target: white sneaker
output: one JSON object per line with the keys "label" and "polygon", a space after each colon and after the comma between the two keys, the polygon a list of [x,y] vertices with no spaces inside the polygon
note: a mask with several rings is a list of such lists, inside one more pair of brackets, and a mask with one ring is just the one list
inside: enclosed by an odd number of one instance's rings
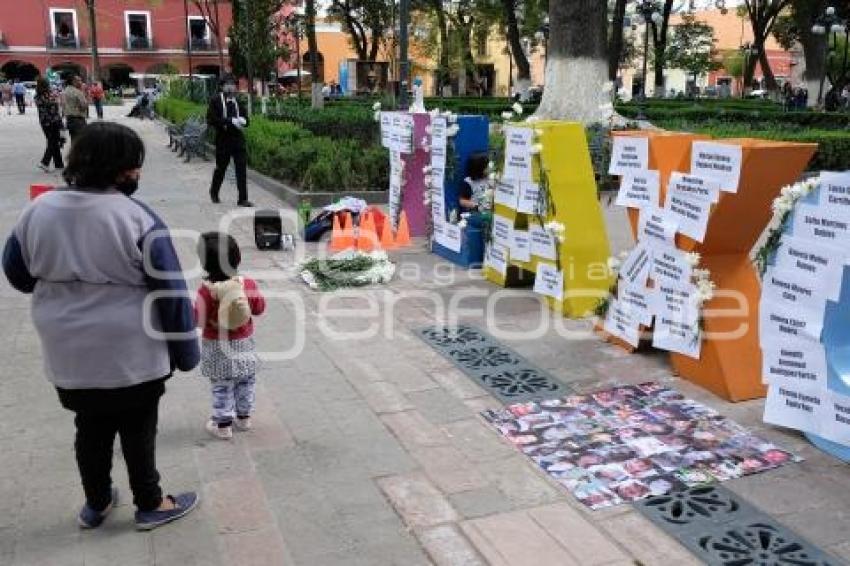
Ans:
{"label": "white sneaker", "polygon": [[233,434],[232,427],[220,427],[213,420],[209,420],[206,424],[205,428],[210,435],[218,439],[223,440],[229,440],[233,438]]}
{"label": "white sneaker", "polygon": [[247,431],[252,429],[252,421],[250,417],[244,418],[237,418],[235,421],[235,428],[240,431]]}

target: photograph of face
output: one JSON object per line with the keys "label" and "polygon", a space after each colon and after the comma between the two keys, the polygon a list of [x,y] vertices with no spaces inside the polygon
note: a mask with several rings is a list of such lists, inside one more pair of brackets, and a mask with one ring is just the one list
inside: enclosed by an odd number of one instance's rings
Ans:
{"label": "photograph of face", "polygon": [[705,406],[685,398],[677,392],[654,383],[635,386],[622,386],[589,394],[511,406],[501,410],[481,413],[497,431],[586,506],[597,509],[710,482],[727,480],[767,470],[800,459],[776,445],[754,436],[741,426]]}

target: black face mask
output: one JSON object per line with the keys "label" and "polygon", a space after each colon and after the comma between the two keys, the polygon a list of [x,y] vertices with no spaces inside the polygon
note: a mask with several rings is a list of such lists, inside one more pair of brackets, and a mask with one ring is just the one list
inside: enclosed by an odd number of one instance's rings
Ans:
{"label": "black face mask", "polygon": [[132,196],[138,189],[139,181],[136,179],[126,179],[122,181],[115,184],[115,188],[120,192],[126,196]]}

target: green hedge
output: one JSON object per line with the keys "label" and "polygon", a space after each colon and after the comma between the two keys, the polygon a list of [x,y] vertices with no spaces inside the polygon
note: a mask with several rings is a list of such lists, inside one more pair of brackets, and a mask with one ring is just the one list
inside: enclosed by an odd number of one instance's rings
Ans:
{"label": "green hedge", "polygon": [[[677,108],[658,106],[647,106],[645,114],[650,121],[655,123],[679,120],[693,122],[702,122],[710,125],[714,123],[748,123],[760,129],[771,129],[777,125],[801,129],[808,128],[837,129],[850,127],[850,115],[843,113],[830,113],[805,111],[797,112],[784,112],[781,108],[769,107],[746,109],[739,107],[718,107],[694,106]],[[618,112],[625,117],[635,119],[640,111],[636,106],[630,104],[617,107]]]}
{"label": "green hedge", "polygon": [[286,102],[279,104],[272,103],[269,108],[269,119],[294,123],[318,136],[325,136],[336,139],[356,140],[365,145],[371,145],[379,142],[380,130],[379,124],[374,120],[374,113],[370,107],[361,105],[335,106],[329,106],[319,111],[313,110],[308,106]]}
{"label": "green hedge", "polygon": [[[309,191],[341,191],[383,189],[388,185],[388,152],[380,146],[364,147],[355,140],[341,140],[318,136],[295,124],[255,116],[245,131],[249,166],[266,175]],[[179,124],[191,116],[205,114],[205,106],[173,98],[162,98],[156,102],[157,112],[166,119]]]}

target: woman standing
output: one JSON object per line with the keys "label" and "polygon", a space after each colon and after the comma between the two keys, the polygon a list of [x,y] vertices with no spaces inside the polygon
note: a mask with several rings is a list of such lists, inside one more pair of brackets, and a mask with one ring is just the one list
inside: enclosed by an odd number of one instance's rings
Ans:
{"label": "woman standing", "polygon": [[119,435],[134,501],[136,529],[149,530],[184,516],[196,507],[198,496],[192,492],[163,497],[155,456],[159,401],[174,370],[189,371],[199,363],[200,356],[192,305],[168,229],[150,208],[134,199],[145,154],[143,142],[133,130],[115,123],[97,122],[82,130],[73,144],[64,176],[69,186],[40,195],[24,210],[3,251],[3,269],[13,288],[32,295],[31,314],[42,345],[47,377],[56,389],[61,405],[75,414],[76,435],[75,450],[86,501],[77,518],[81,528],[98,528],[117,503],[118,493],[112,483],[111,472],[114,440]]}
{"label": "woman standing", "polygon": [[49,82],[42,78],[37,81],[35,100],[40,124],[47,142],[47,146],[39,166],[44,172],[49,172],[49,166],[52,159],[55,170],[63,170],[64,166],[61,152],[62,140],[61,134],[62,120],[58,102],[51,92]]}

